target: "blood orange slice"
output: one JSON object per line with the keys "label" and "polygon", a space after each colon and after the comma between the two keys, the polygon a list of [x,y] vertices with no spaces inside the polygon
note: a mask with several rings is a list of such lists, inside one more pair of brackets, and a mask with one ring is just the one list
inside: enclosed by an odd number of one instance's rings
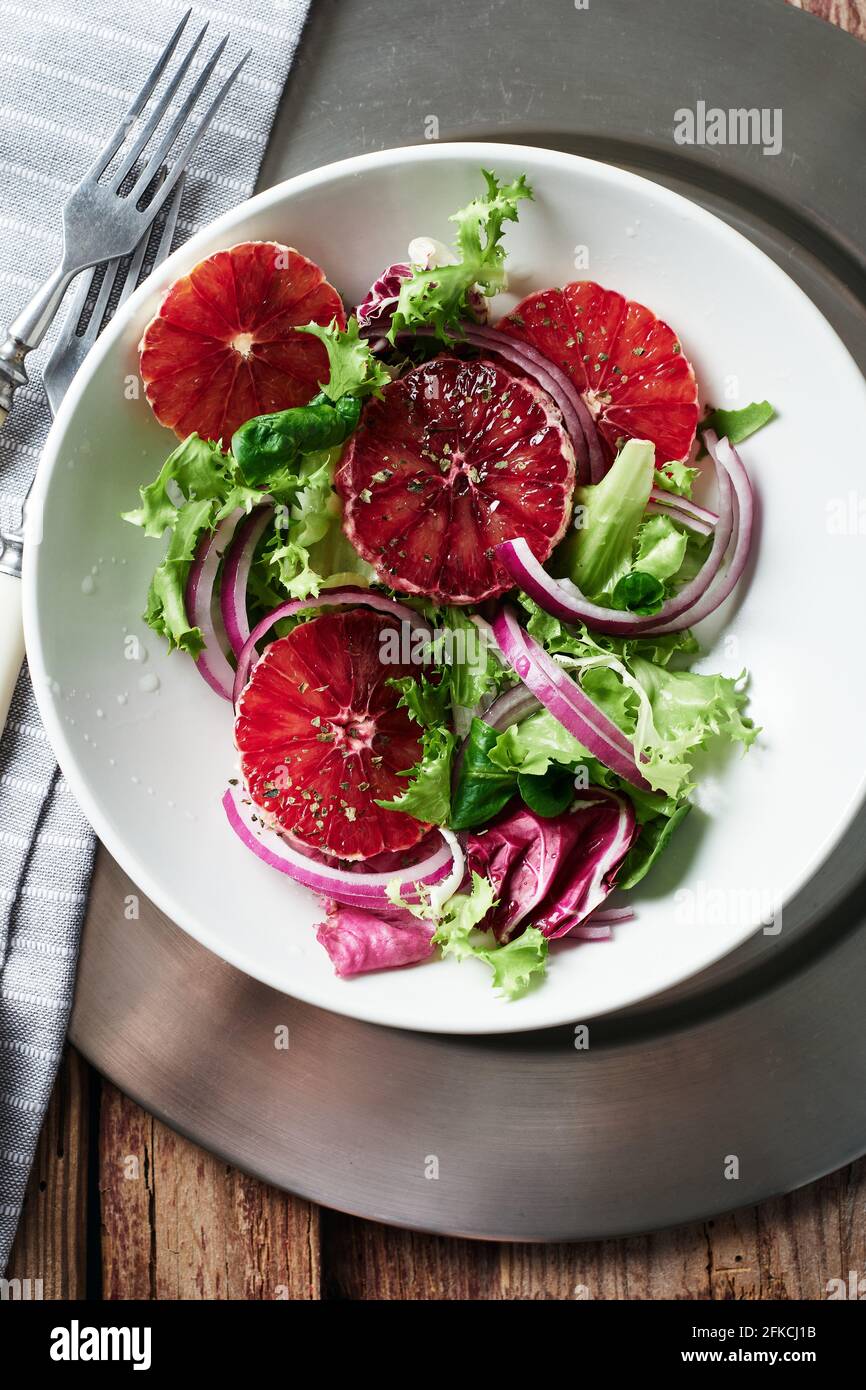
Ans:
{"label": "blood orange slice", "polygon": [[588,280],[528,295],[497,327],[530,343],[570,376],[595,420],[605,452],[612,458],[624,440],[632,437],[652,440],[656,446],[658,463],[685,459],[691,449],[698,420],[697,387],[694,373],[673,330],[642,305]]}
{"label": "blood orange slice", "polygon": [[312,321],[325,325],[335,318],[341,328],[346,326],[342,300],[318,266],[293,249],[271,242],[248,242],[210,256],[171,286],[158,312],[145,329],[140,345],[140,368],[147,398],[159,420],[183,438],[192,432],[228,445],[234,430],[255,415],[305,404],[317,393],[319,381],[328,378],[327,353],[319,340],[296,329]]}
{"label": "blood orange slice", "polygon": [[266,649],[239,701],[235,732],[242,770],[252,801],[275,817],[279,829],[314,849],[348,860],[406,849],[418,843],[430,827],[404,813],[379,808],[375,801],[395,798],[406,788],[407,778],[399,776],[420,760],[420,727],[398,703],[399,693],[386,681],[415,673],[413,667],[383,660],[386,636],[399,626],[391,616],[362,609],[323,615],[303,623]]}
{"label": "blood orange slice", "polygon": [[491,361],[463,361],[444,355],[411,371],[385,388],[382,399],[369,401],[339,469],[335,483],[344,503],[344,529],[357,550],[392,588],[455,604],[473,603],[508,590],[514,583],[495,557],[494,548],[501,541],[524,535],[539,561],[546,560],[567,527],[575,478],[574,453],[557,407],[542,389]]}

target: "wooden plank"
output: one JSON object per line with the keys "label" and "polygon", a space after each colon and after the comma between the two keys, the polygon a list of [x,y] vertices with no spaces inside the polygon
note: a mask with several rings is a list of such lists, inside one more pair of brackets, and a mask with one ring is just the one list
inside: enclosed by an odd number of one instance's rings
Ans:
{"label": "wooden plank", "polygon": [[830,1279],[849,1280],[851,1270],[861,1277],[866,1266],[866,1163],[865,1159],[793,1194],[704,1223],[629,1239],[544,1246],[452,1241],[389,1228],[336,1213],[324,1213],[323,1260],[326,1272],[326,1296],[333,1299],[656,1300],[746,1300],[825,1299]]}
{"label": "wooden plank", "polygon": [[120,1299],[317,1299],[320,1295],[319,1214],[313,1206],[245,1175],[171,1131],[107,1083],[103,1087],[100,1127],[100,1179],[104,1297]]}
{"label": "wooden plank", "polygon": [[90,1067],[71,1046],[65,1050],[37,1148],[16,1237],[5,1276],[9,1280],[41,1281],[41,1296],[47,1300],[85,1298],[86,1288],[89,1126]]}
{"label": "wooden plank", "polygon": [[338,1213],[322,1210],[322,1261],[325,1272],[324,1297],[330,1300],[480,1300],[499,1297],[499,1247],[494,1244],[427,1235],[385,1226]]}

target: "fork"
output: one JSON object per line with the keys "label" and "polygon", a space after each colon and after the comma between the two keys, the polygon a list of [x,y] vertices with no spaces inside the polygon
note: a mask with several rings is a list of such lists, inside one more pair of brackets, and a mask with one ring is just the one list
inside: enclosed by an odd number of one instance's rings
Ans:
{"label": "fork", "polygon": [[[42,379],[51,412],[54,417],[73,378],[98,337],[130,295],[148,276],[141,273],[146,264],[150,275],[169,254],[183,194],[185,175],[181,174],[163,211],[142,237],[131,258],[118,258],[107,263],[97,292],[94,297],[94,286],[102,267],[97,266],[91,276],[82,275],[70,305],[66,322],[43,369]],[[88,303],[92,299],[92,307],[83,330],[78,331]],[[116,302],[112,304],[113,290],[121,286]],[[147,255],[154,243],[153,255]]]}
{"label": "fork", "polygon": [[27,381],[24,358],[41,343],[73,278],[86,268],[131,254],[169,196],[182,170],[187,165],[250,54],[248,50],[218,88],[148,202],[144,201],[208,82],[229,40],[227,35],[217,45],[188,92],[186,97],[139,173],[137,165],[167,112],[201,45],[208,26],[203,25],[141,130],[137,130],[106,181],[101,181],[147,105],[178,44],[192,10],[187,10],[127,112],[63,207],[63,253],[61,262],[10,326],[0,349],[0,426],[8,417],[16,389]]}
{"label": "fork", "polygon": [[[126,268],[122,259],[108,263],[85,328],[80,334],[78,326],[100,268],[96,268],[91,276],[83,275],[70,307],[67,319],[43,371],[43,381],[52,415],[55,415],[73,377],[102,330],[143,280],[142,269],[147,262],[149,274],[169,255],[185,181],[182,174],[166,207],[165,216],[153,227],[147,229]],[[24,655],[24,643],[20,604],[20,582],[9,569],[3,574],[4,553],[0,550],[0,733],[3,728]],[[20,531],[3,538],[15,554],[19,569],[24,538],[23,525],[31,485],[22,505],[22,526]],[[115,306],[109,311],[111,293],[120,276],[126,275]],[[155,241],[157,245],[151,259],[147,254]]]}
{"label": "fork", "polygon": [[[41,343],[73,278],[82,271],[108,261],[88,325],[80,336],[77,331],[83,307],[89,297],[93,280],[79,287],[68,323],[46,367],[46,388],[53,413],[81,361],[106,322],[110,297],[125,259],[131,256],[120,298],[120,303],[137,287],[153,226],[163,208],[167,209],[159,234],[157,260],[168,254],[177,216],[184,171],[251,52],[246,52],[217,89],[170,164],[166,162],[208,82],[228,41],[228,35],[217,44],[164,133],[157,132],[204,39],[207,24],[201,29],[140,129],[136,127],[173,55],[192,10],[186,11],[125,115],[63,208],[64,249],[61,263],[8,330],[0,351],[0,427],[6,422],[16,389],[28,380],[24,364],[25,355]],[[0,535],[0,729],[2,733],[24,654],[20,586],[30,484],[22,503],[18,526]],[[147,151],[155,136],[156,148]],[[117,167],[109,169],[118,154]]]}

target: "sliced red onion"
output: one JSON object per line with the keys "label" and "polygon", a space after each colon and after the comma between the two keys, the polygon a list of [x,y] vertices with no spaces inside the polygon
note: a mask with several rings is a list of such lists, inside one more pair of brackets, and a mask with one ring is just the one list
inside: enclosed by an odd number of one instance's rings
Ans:
{"label": "sliced red onion", "polygon": [[610,925],[600,920],[593,914],[592,920],[588,920],[576,925],[566,932],[561,934],[560,939],[576,940],[597,942],[602,941],[609,941],[613,939],[613,933]]}
{"label": "sliced red onion", "polygon": [[[523,538],[502,542],[496,548],[497,556],[517,584],[547,612],[567,622],[583,621],[595,630],[614,635],[640,636],[680,630],[699,620],[694,616],[698,603],[713,583],[721,567],[735,525],[735,507],[731,484],[731,474],[722,454],[715,450],[711,453],[716,471],[720,493],[719,516],[710,551],[699,573],[674,596],[668,600],[656,614],[645,616],[610,609],[591,602],[571,581],[557,581],[548,574],[537,560]],[[714,602],[711,608],[701,608],[701,617],[718,605]],[[736,574],[741,572],[745,561],[743,557]],[[749,500],[752,493],[746,478]],[[736,464],[745,476],[739,459]]]}
{"label": "sliced red onion", "polygon": [[459,889],[463,881],[466,870],[464,852],[456,835],[450,830],[443,828],[439,832],[451,851],[453,863],[448,877],[436,883],[429,891],[429,908],[438,916],[447,902]]}
{"label": "sliced red onion", "polygon": [[624,906],[611,908],[602,907],[593,912],[587,920],[587,923],[603,923],[612,924],[634,919],[635,915],[634,908]]}
{"label": "sliced red onion", "polygon": [[673,506],[660,503],[650,499],[646,508],[647,513],[665,516],[676,523],[704,536],[710,536],[713,532],[713,526],[702,520]]}
{"label": "sliced red onion", "polygon": [[567,673],[553,663],[555,677],[547,663],[551,660],[536,641],[520,627],[513,612],[504,607],[492,626],[500,648],[526,686],[561,724],[602,763],[631,784],[644,789],[650,789],[650,785],[639,772],[631,747],[626,737],[589,698]]}
{"label": "sliced red onion", "polygon": [[586,695],[581,686],[568,675],[560,664],[553,659],[540,643],[536,642],[522,627],[520,631],[525,644],[530,645],[535,661],[554,687],[569,698],[573,698],[573,688],[577,688],[583,698],[594,712],[592,717],[602,733],[610,742],[618,745],[629,758],[633,759],[633,745],[631,740],[617,724],[613,721]]}
{"label": "sliced red onion", "polygon": [[574,446],[577,463],[577,483],[598,482],[606,470],[594,422],[581,396],[565,373],[554,363],[535,348],[521,340],[492,328],[463,322],[460,329],[469,343],[499,355],[533,377],[548,393],[559,407]]}
{"label": "sliced red onion", "polygon": [[[489,727],[500,733],[542,708],[541,702],[531,693],[523,683],[519,681],[517,685],[500,695],[485,709],[476,708],[473,714],[484,721]],[[454,762],[452,773],[452,785],[456,787],[461,773],[466,751],[467,737],[464,737]]]}
{"label": "sliced red onion", "polygon": [[717,609],[731,593],[741,576],[748,560],[754,523],[754,494],[748,474],[737,451],[726,438],[719,441],[714,432],[707,430],[704,436],[704,442],[713,460],[730,477],[735,494],[736,532],[734,547],[725,574],[717,574],[713,582],[689,609],[688,613],[667,622],[658,622],[665,614],[664,606],[657,616],[651,633],[660,634],[678,631],[701,621]]}
{"label": "sliced red onion", "polygon": [[540,702],[522,682],[496,698],[486,711],[480,716],[487,725],[499,733],[505,732],[512,724],[519,723],[542,707]]}
{"label": "sliced red onion", "polygon": [[269,502],[253,509],[238,529],[227,556],[220,587],[220,606],[226,634],[235,657],[239,656],[250,630],[247,614],[247,588],[252,561],[256,547],[273,514],[273,505]]}
{"label": "sliced red onion", "polygon": [[681,496],[658,486],[653,486],[650,491],[650,501],[676,508],[676,510],[685,512],[693,517],[706,523],[712,528],[718,523],[719,518],[717,514],[687,498]]}
{"label": "sliced red onion", "polygon": [[[566,399],[577,417],[585,440],[589,465],[589,482],[599,482],[609,468],[599,440],[595,422],[579,390],[563,370],[531,344],[522,339],[498,329],[476,329],[474,325],[464,323],[463,328],[467,335],[474,334],[479,345],[482,340],[494,351],[532,365],[523,368],[535,374],[543,372],[554,382],[554,387],[550,392],[561,406],[561,401]],[[509,344],[508,351],[496,343],[504,338]]]}
{"label": "sliced red onion", "polygon": [[185,592],[185,607],[190,625],[201,630],[205,645],[195,660],[199,672],[215,692],[227,700],[232,700],[234,672],[218,640],[212,612],[214,586],[221,557],[230,543],[239,522],[244,514],[243,509],[238,508],[222,521],[213,532],[202,537],[188,577]]}
{"label": "sliced red onion", "polygon": [[258,657],[256,646],[276,622],[306,609],[336,606],[361,605],[389,614],[429,633],[429,627],[415,610],[371,591],[345,588],[320,592],[317,596],[287,602],[265,616],[254,628],[241,649],[237,662],[237,670],[233,674],[233,689],[231,697],[236,705],[248,681],[251,669]]}
{"label": "sliced red onion", "polygon": [[231,827],[240,840],[262,861],[316,892],[340,902],[362,907],[391,906],[385,890],[394,883],[404,901],[421,902],[424,888],[432,892],[443,881],[450,882],[456,865],[452,846],[443,837],[436,849],[416,864],[395,872],[366,873],[337,868],[310,858],[294,849],[275,831],[267,825],[264,814],[245,794],[229,787],[221,801]]}

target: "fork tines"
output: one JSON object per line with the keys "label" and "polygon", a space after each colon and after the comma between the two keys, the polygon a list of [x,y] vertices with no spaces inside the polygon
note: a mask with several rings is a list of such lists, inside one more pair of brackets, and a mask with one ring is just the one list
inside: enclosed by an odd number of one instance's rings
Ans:
{"label": "fork tines", "polygon": [[[109,185],[112,191],[128,198],[138,207],[158,176],[162,176],[146,208],[152,217],[167,199],[250,54],[244,54],[221,84],[191,130],[179,151],[174,151],[178,136],[195,109],[228,42],[228,35],[221,39],[202,68],[152,152],[147,150],[159,130],[201,47],[208,27],[206,22],[196,35],[152,109],[147,113],[148,104],[170,64],[191,14],[190,8],[183,16],[128,110],[85,176],[84,182],[97,183],[112,165]],[[146,120],[129,144],[127,138],[146,113]],[[145,160],[143,169],[138,166],[143,156]]]}

